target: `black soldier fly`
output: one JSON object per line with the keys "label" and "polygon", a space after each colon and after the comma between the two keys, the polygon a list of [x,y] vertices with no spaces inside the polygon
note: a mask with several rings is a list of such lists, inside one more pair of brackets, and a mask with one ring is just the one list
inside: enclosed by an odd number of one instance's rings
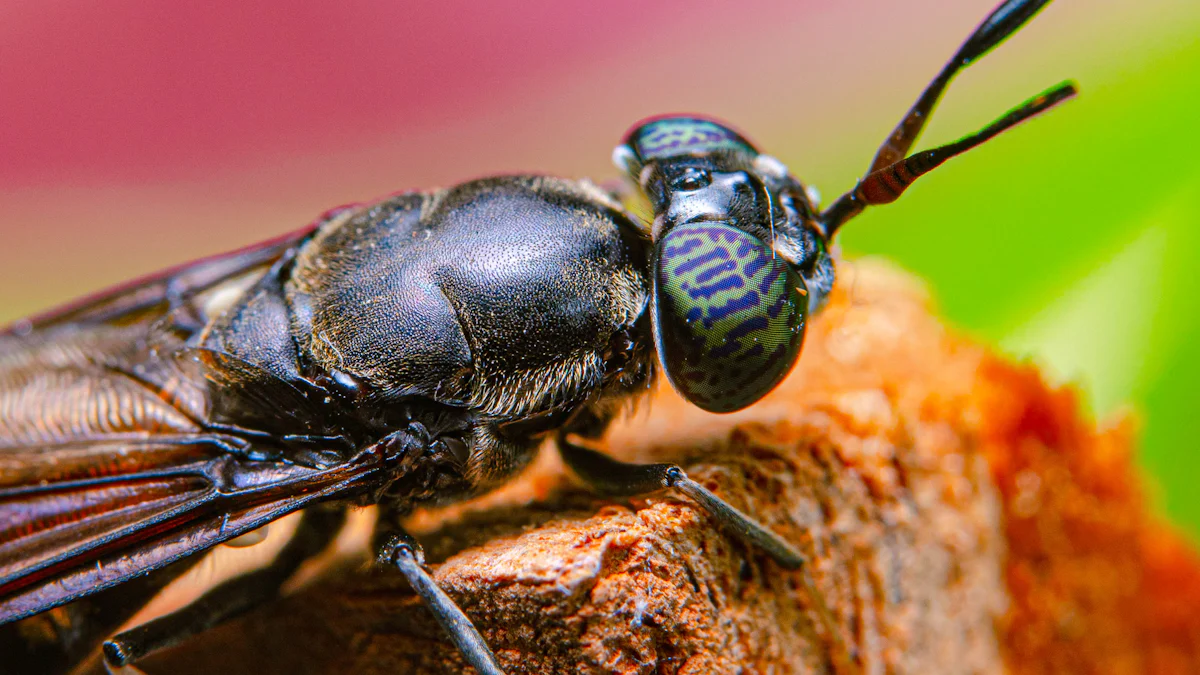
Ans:
{"label": "black soldier fly", "polygon": [[820,309],[835,280],[830,244],[839,227],[869,206],[893,201],[922,174],[1076,94],[1072,83],[1060,84],[1020,105],[977,133],[936,149],[907,154],[952,76],[1016,31],[1050,0],[1007,0],[992,12],[931,83],[882,146],[859,184],[823,210],[785,166],[721,122],[692,116],[666,116],[643,122],[629,133],[613,157],[654,207],[652,224],[631,217],[618,197],[586,181],[539,176],[494,177],[330,211],[308,228],[246,249],[184,265],[15,324],[0,335],[0,625],[5,671],[67,671],[203,551],[303,509],[298,533],[267,567],[214,588],[201,601],[106,640],[102,651],[109,665],[125,665],[272,598],[302,562],[324,549],[342,524],[347,504],[378,504],[383,513],[376,536],[379,564],[399,569],[480,673],[502,672],[484,639],[424,569],[421,548],[397,526],[398,517],[420,504],[460,499],[497,486],[525,465],[542,439],[553,437],[568,467],[605,495],[635,495],[671,487],[690,497],[726,528],[792,570],[805,562],[794,547],[689,478],[678,465],[626,465],[587,447],[631,396],[646,389],[658,368],[691,403],[711,412],[738,411],[762,398],[785,377],[800,354],[807,318]]}

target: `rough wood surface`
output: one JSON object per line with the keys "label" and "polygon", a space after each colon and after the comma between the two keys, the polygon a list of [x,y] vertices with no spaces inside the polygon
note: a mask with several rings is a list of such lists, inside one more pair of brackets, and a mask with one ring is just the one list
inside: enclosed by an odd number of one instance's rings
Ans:
{"label": "rough wood surface", "polygon": [[[508,673],[891,673],[1194,672],[1200,665],[1200,568],[1190,548],[1147,514],[1130,454],[1128,422],[1101,433],[1080,416],[1071,392],[1047,389],[1034,369],[1011,364],[947,330],[931,315],[923,291],[908,278],[877,265],[845,266],[832,306],[813,323],[801,364],[781,389],[746,412],[723,416],[705,414],[660,389],[606,439],[611,453],[625,459],[678,461],[705,484],[801,546],[813,562],[806,572],[791,573],[730,538],[684,498],[665,492],[622,503],[594,498],[565,472],[551,449],[518,482],[472,503],[417,514],[410,524],[427,548],[439,581],[480,627]],[[399,576],[373,571],[360,559],[347,561],[286,599],[143,662],[147,673],[447,673],[470,672]],[[821,603],[832,613],[834,626],[821,620]]]}

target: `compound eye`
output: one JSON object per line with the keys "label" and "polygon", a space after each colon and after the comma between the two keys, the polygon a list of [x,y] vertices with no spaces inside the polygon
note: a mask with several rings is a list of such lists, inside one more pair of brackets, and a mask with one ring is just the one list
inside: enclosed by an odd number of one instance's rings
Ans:
{"label": "compound eye", "polygon": [[723,222],[684,223],[662,237],[656,251],[653,324],[656,343],[665,374],[678,391],[692,403],[711,412],[732,412],[751,405],[767,394],[789,373],[799,355],[803,342],[809,298],[802,278],[762,240]]}
{"label": "compound eye", "polygon": [[712,180],[710,172],[706,170],[693,168],[689,168],[671,181],[670,186],[672,191],[686,192],[698,190],[709,186]]}

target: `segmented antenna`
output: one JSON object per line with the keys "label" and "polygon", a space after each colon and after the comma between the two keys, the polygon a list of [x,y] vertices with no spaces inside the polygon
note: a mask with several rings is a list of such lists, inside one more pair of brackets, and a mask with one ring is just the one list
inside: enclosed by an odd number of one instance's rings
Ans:
{"label": "segmented antenna", "polygon": [[1076,86],[1070,82],[1065,82],[1025,102],[978,132],[946,145],[920,152],[871,172],[862,179],[853,190],[839,197],[821,216],[827,236],[831,236],[840,225],[862,212],[867,206],[885,204],[895,201],[916,179],[932,170],[949,159],[976,147],[1002,132],[1077,95]]}
{"label": "segmented antenna", "polygon": [[1051,0],[1006,0],[997,7],[975,30],[927,87],[879,149],[868,171],[855,188],[839,197],[818,217],[829,238],[842,224],[860,213],[868,206],[892,202],[916,179],[952,157],[975,147],[1005,130],[1074,96],[1078,91],[1073,83],[1065,82],[1027,101],[980,131],[953,143],[906,157],[948,84],[957,73],[984,55],[1015,32]]}

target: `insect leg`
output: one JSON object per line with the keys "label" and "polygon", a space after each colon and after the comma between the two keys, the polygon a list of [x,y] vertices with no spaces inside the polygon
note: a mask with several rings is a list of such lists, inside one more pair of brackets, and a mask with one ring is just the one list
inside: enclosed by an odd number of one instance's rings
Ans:
{"label": "insect leg", "polygon": [[426,605],[460,651],[465,660],[481,675],[504,675],[486,642],[467,616],[437,584],[424,568],[424,555],[422,549],[409,534],[392,528],[379,550],[377,560],[379,564],[395,567],[401,572]]}
{"label": "insect leg", "polygon": [[635,464],[618,461],[596,451],[574,444],[561,435],[558,441],[561,455],[568,466],[590,485],[603,494],[614,496],[635,496],[666,488],[675,488],[695,501],[728,530],[746,542],[761,549],[787,569],[798,569],[806,563],[805,556],[785,540],[717,496],[706,488],[689,478],[682,468],[673,464]]}
{"label": "insect leg", "polygon": [[[795,571],[807,563],[807,558],[788,542],[687,476],[680,466],[665,463],[637,464],[622,462],[595,451],[570,442],[563,433],[557,440],[562,459],[576,474],[601,493],[614,496],[634,496],[666,488],[675,488],[695,501],[729,531],[744,541],[766,552],[782,566]],[[842,638],[832,614],[806,572],[801,573],[805,589],[834,647],[834,656],[840,671],[855,672],[859,670]]]}
{"label": "insect leg", "polygon": [[322,552],[333,540],[345,523],[345,508],[318,507],[305,510],[294,535],[269,565],[226,582],[209,591],[197,600],[181,609],[121,633],[104,643],[103,652],[106,662],[113,668],[128,665],[157,650],[172,646],[277,597],[282,586],[304,562]]}
{"label": "insect leg", "polygon": [[65,605],[53,613],[48,612],[0,627],[0,660],[5,675],[17,675],[23,673],[66,673],[92,654],[100,641],[125,622],[167,585],[194,565],[199,556],[181,560],[162,570],[136,578],[121,585]]}

